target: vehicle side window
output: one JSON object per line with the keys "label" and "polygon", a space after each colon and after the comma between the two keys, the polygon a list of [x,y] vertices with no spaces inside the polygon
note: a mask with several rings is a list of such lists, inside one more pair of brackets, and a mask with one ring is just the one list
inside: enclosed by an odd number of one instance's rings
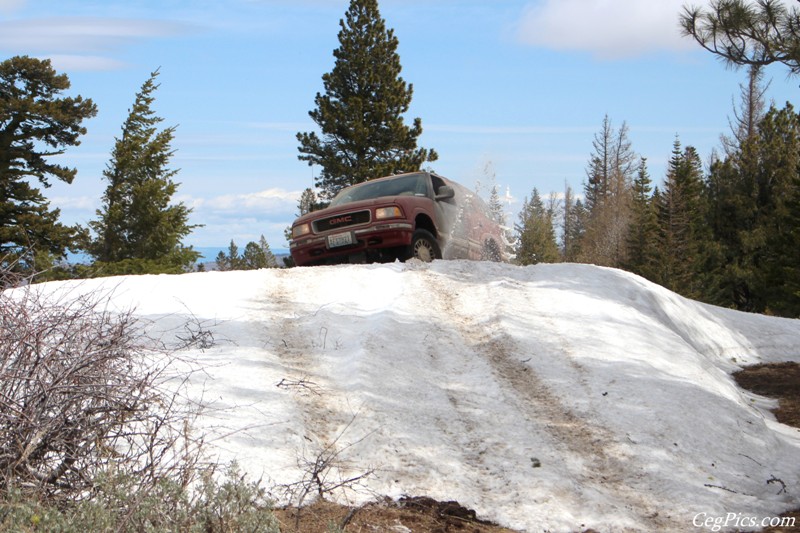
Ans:
{"label": "vehicle side window", "polygon": [[441,178],[432,175],[431,178],[433,186],[434,191],[434,195],[438,195],[439,193],[439,189],[446,184],[444,182]]}
{"label": "vehicle side window", "polygon": [[416,187],[414,192],[416,196],[428,197],[429,195],[428,189],[427,180],[425,180],[423,175],[421,175],[417,181]]}

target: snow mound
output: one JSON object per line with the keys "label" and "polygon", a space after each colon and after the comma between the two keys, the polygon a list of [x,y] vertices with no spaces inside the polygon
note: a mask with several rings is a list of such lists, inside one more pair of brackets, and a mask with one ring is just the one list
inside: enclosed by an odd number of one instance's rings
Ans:
{"label": "snow mound", "polygon": [[[109,306],[147,318],[165,336],[180,336],[187,322],[214,332],[215,346],[186,353],[206,370],[193,386],[210,406],[202,422],[221,461],[236,459],[246,472],[280,485],[303,478],[298,462],[327,448],[338,452],[330,480],[374,472],[356,487],[336,491],[341,503],[358,503],[380,496],[424,495],[441,500],[456,500],[488,520],[522,531],[694,530],[693,520],[736,514],[768,517],[797,506],[800,487],[800,431],[774,422],[769,401],[739,389],[730,374],[745,364],[800,360],[800,321],[740,313],[693,302],[626,272],[592,266],[567,264],[527,267],[464,261],[433,262],[156,276],[141,276],[45,284],[49,291],[109,291]],[[776,478],[785,483],[786,490],[767,480]]]}

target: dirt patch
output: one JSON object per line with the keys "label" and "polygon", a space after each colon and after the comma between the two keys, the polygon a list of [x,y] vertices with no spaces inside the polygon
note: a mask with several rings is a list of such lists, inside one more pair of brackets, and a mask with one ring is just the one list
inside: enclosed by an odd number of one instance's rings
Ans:
{"label": "dirt patch", "polygon": [[779,422],[796,427],[800,427],[800,364],[791,362],[772,364],[765,364],[748,367],[734,374],[734,378],[740,386],[757,394],[779,400],[779,407],[773,411]]}
{"label": "dirt patch", "polygon": [[[771,364],[764,364],[747,367],[733,375],[739,386],[760,395],[779,400],[779,406],[773,411],[778,421],[784,424],[800,428],[800,364],[792,362]],[[795,527],[789,528],[776,527],[764,529],[765,532],[776,533],[796,532],[800,530],[800,509],[780,515],[787,518],[791,517],[795,519]]]}
{"label": "dirt patch", "polygon": [[351,508],[320,500],[302,509],[298,521],[297,508],[278,509],[275,513],[281,525],[281,532],[328,533],[335,531],[356,532],[441,533],[516,533],[513,531],[480,519],[473,510],[468,509],[455,502],[441,502],[425,497],[409,497],[395,501],[387,499],[377,503],[370,503],[358,508]]}

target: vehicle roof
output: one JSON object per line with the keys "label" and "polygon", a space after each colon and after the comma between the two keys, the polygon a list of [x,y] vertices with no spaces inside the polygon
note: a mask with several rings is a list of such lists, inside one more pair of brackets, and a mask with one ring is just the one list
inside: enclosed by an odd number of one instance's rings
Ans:
{"label": "vehicle roof", "polygon": [[407,172],[399,173],[372,179],[353,185],[352,187],[356,187],[361,185],[378,181],[384,181],[412,175],[421,175],[419,174],[434,176],[442,180],[448,185],[466,190],[469,190],[462,185],[434,172],[426,171],[415,171],[413,172]]}

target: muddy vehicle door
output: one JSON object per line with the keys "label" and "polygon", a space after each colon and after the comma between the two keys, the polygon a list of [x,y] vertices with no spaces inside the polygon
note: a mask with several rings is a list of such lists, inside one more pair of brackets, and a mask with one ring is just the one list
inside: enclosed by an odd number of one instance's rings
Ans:
{"label": "muddy vehicle door", "polygon": [[430,175],[436,200],[435,207],[439,223],[440,243],[443,259],[467,259],[469,254],[469,245],[468,236],[463,223],[463,207],[462,203],[465,199],[460,187],[455,186],[436,175]]}

